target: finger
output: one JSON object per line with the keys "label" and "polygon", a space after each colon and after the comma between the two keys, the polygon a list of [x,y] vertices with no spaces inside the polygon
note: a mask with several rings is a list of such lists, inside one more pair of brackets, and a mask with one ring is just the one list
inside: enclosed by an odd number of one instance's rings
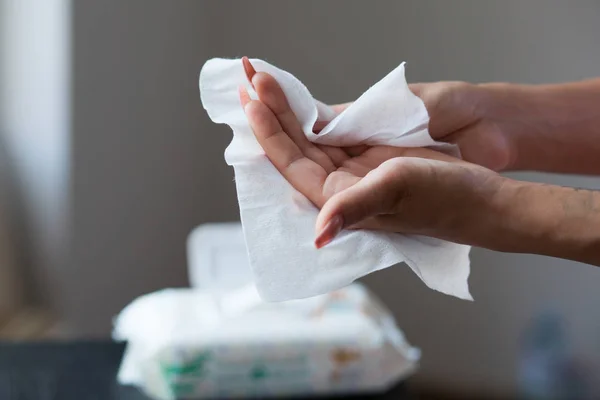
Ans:
{"label": "finger", "polygon": [[371,167],[371,163],[363,157],[354,157],[344,161],[342,165],[338,169],[338,171],[348,172],[354,175],[359,177],[363,177],[367,175],[371,171],[376,167]]}
{"label": "finger", "polygon": [[313,127],[313,131],[316,135],[317,134],[331,121],[316,121]]}
{"label": "finger", "polygon": [[360,155],[356,157],[351,157],[345,160],[338,168],[339,171],[344,171],[349,172],[359,177],[363,177],[376,168],[388,160],[401,157],[405,157],[422,158],[450,162],[461,163],[463,161],[433,150],[424,148],[402,148],[390,146],[377,146],[368,149]]}
{"label": "finger", "polygon": [[317,234],[315,245],[319,248],[330,242],[344,227],[353,226],[373,217],[383,214],[390,214],[408,194],[408,182],[406,178],[408,169],[399,167],[395,164],[385,164],[370,173],[354,185],[339,192],[326,201],[317,218],[316,228]]}
{"label": "finger", "polygon": [[[352,104],[352,102],[347,103],[334,105],[331,105],[330,108],[337,114],[339,114],[345,110],[348,106]],[[331,121],[317,121],[313,127],[313,132],[317,134]]]}
{"label": "finger", "polygon": [[408,85],[409,89],[415,96],[420,97],[421,97],[424,90],[427,84],[425,83],[412,83]]}
{"label": "finger", "polygon": [[353,102],[349,102],[347,103],[332,105],[331,107],[334,111],[336,114],[340,114],[342,112],[352,104],[353,104]]}
{"label": "finger", "polygon": [[354,185],[362,178],[352,173],[347,171],[338,170],[333,173],[328,175],[323,186],[322,192],[326,200],[332,197],[336,194]]}
{"label": "finger", "polygon": [[401,226],[401,222],[397,216],[393,215],[379,215],[370,217],[352,226],[343,229],[354,230],[373,230],[400,233],[399,226]]}
{"label": "finger", "polygon": [[345,152],[351,157],[355,157],[360,155],[370,148],[370,146],[366,145],[358,145],[354,146],[344,147]]}
{"label": "finger", "polygon": [[346,152],[341,148],[333,146],[323,145],[317,145],[318,148],[326,154],[327,154],[335,166],[336,167],[340,167],[346,161],[350,158]]}
{"label": "finger", "polygon": [[244,86],[239,86],[238,90],[240,101],[242,108],[246,108],[245,107],[251,100],[251,98],[247,90]]}
{"label": "finger", "polygon": [[370,169],[374,169],[386,161],[394,158],[403,157],[408,157],[429,159],[455,163],[465,163],[462,160],[434,150],[426,148],[406,148],[390,146],[376,146],[368,149],[358,156],[350,159],[347,163],[352,162],[358,163]]}
{"label": "finger", "polygon": [[284,132],[282,127],[270,108],[259,101],[249,101],[245,107],[245,111],[256,138],[268,157],[276,168],[293,187],[305,196],[319,208],[324,202],[322,188],[328,173],[318,164],[305,156],[289,136]]}
{"label": "finger", "polygon": [[256,73],[256,71],[250,62],[248,58],[249,57],[242,57],[242,62],[247,79],[252,86],[252,79],[253,77]]}
{"label": "finger", "polygon": [[307,139],[297,118],[292,110],[282,89],[275,79],[269,74],[258,72],[253,76],[253,82],[260,100],[273,111],[284,130],[292,139],[300,149],[306,156],[319,164],[328,172],[334,172],[335,166],[328,156]]}

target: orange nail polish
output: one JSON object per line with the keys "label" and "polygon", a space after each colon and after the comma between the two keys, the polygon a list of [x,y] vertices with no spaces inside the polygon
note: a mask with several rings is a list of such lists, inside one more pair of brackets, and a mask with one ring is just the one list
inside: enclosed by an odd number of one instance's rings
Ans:
{"label": "orange nail polish", "polygon": [[321,231],[317,236],[315,240],[315,246],[319,249],[330,243],[339,233],[343,227],[343,219],[341,215],[335,215],[324,227]]}
{"label": "orange nail polish", "polygon": [[243,57],[242,60],[243,65],[246,76],[251,85],[252,85],[252,79],[256,73],[256,71],[247,57]]}
{"label": "orange nail polish", "polygon": [[238,89],[239,94],[240,102],[243,108],[247,107],[246,106],[251,100],[250,96],[246,88],[242,85],[240,85]]}

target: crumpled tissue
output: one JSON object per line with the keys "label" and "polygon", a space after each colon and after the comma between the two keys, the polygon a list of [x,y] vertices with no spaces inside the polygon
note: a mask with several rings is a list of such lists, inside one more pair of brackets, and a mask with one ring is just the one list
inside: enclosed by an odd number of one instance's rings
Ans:
{"label": "crumpled tissue", "polygon": [[[235,134],[225,153],[225,161],[234,167],[237,193],[246,244],[257,289],[263,299],[271,301],[305,298],[338,289],[369,273],[400,263],[405,262],[429,288],[464,299],[471,299],[467,281],[470,269],[469,253],[471,247],[429,237],[372,231],[344,231],[332,242],[318,251],[314,246],[315,226],[318,209],[287,182],[269,161],[254,136],[239,101],[238,90],[240,85],[248,86],[241,59],[211,59],[202,68],[199,83],[202,103],[213,122],[228,124]],[[338,115],[329,107],[313,98],[308,89],[293,75],[259,59],[252,59],[255,70],[270,73],[281,86],[308,139],[313,142],[332,146],[373,145],[386,145],[404,147],[430,147],[459,156],[457,147],[433,140],[428,131],[429,115],[422,101],[410,91],[405,78],[404,62],[365,92],[350,106]],[[311,130],[317,120],[330,121],[318,135]],[[257,95],[249,88],[252,98]]]}

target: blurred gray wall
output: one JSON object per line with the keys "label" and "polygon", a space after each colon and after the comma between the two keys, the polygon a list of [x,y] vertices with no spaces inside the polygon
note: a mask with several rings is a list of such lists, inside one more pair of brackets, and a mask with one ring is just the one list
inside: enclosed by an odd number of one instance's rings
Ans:
{"label": "blurred gray wall", "polygon": [[[238,219],[232,170],[224,164],[222,153],[230,139],[229,129],[212,124],[201,108],[197,87],[197,75],[204,61],[213,56],[235,57],[245,55],[264,58],[302,78],[314,95],[327,102],[350,101],[402,61],[407,61],[408,81],[459,80],[477,81],[556,82],[600,75],[600,3],[593,1],[570,2],[545,0],[477,1],[354,1],[252,2],[218,1],[80,0],[73,2],[72,238],[73,258],[63,276],[64,314],[79,335],[107,335],[112,316],[133,297],[162,287],[186,285],[184,241],[190,229],[199,223]],[[427,383],[498,392],[514,391],[517,348],[520,333],[532,315],[549,307],[567,315],[576,349],[597,367],[600,356],[600,271],[592,267],[535,256],[508,255],[474,249],[471,282],[475,303],[464,302],[427,290],[407,268],[397,267],[372,275],[365,280],[394,311],[409,339],[424,350],[423,368],[417,379]],[[523,174],[519,178],[600,188],[599,179]]]}
{"label": "blurred gray wall", "polygon": [[70,0],[0,0],[0,159],[1,174],[7,176],[10,190],[8,198],[1,200],[11,219],[11,237],[19,270],[19,279],[23,284],[21,296],[26,303],[43,303],[47,306],[61,308],[61,286],[67,273],[68,244],[70,147],[70,87],[71,81]]}

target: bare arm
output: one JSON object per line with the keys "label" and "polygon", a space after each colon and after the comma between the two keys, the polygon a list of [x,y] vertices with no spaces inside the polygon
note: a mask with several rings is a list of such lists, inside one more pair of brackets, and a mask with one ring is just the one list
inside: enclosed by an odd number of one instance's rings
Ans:
{"label": "bare arm", "polygon": [[[411,84],[411,90],[424,101],[430,116],[429,132],[437,140],[459,144],[464,160],[499,171],[504,170],[533,170],[549,172],[600,175],[600,78],[580,82],[546,85],[526,85],[501,83],[470,84],[463,82],[439,82]],[[338,113],[352,103],[334,106]],[[320,129],[325,123],[320,121],[315,128]]]}
{"label": "bare arm", "polygon": [[533,170],[550,172],[600,175],[600,78],[580,82],[546,85],[485,84],[480,86],[491,95],[484,96],[483,112],[504,131],[512,145],[512,160],[509,169],[516,170]]}
{"label": "bare arm", "polygon": [[480,232],[482,237],[489,243],[486,247],[502,251],[540,254],[578,261],[594,265],[600,266],[600,192],[516,181],[507,179],[493,201],[493,208],[497,209],[493,218],[495,229]]}
{"label": "bare arm", "polygon": [[473,166],[405,158],[392,160],[354,186],[331,197],[324,205],[317,220],[317,231],[322,242],[327,243],[336,235],[340,227],[330,223],[339,215],[344,222],[343,227],[374,221],[371,228],[420,234],[504,252],[538,254],[572,260],[600,266],[600,192],[516,181]]}
{"label": "bare arm", "polygon": [[[380,146],[362,148],[357,154],[356,149],[317,147],[307,141],[280,87],[269,74],[255,72],[247,60],[246,73],[260,100],[252,100],[244,88],[240,89],[240,100],[258,141],[273,164],[291,185],[313,202],[320,210],[316,223],[316,247],[323,247],[333,240],[340,231],[347,228],[363,228],[424,235],[501,251],[540,254],[579,261],[600,266],[600,192],[515,181],[486,168],[426,149],[403,149]],[[480,121],[466,124],[462,132],[475,137],[474,144],[487,133],[485,124],[476,132],[468,130]],[[457,119],[457,113],[447,112],[448,120],[460,126],[465,119]],[[468,148],[477,156],[477,146]]]}

